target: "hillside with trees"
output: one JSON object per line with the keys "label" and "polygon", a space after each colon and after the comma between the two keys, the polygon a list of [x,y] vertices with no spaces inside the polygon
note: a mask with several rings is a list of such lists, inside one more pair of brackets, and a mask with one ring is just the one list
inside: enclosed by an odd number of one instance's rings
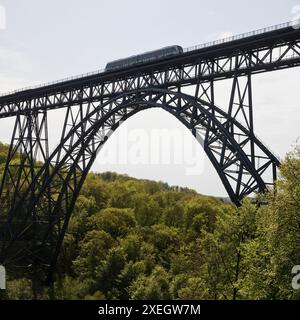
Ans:
{"label": "hillside with trees", "polygon": [[[33,294],[31,281],[29,275],[19,278],[12,274],[9,275],[6,291],[0,293],[3,299],[163,299],[300,299],[300,291],[293,290],[291,285],[292,277],[291,271],[294,265],[300,265],[300,149],[296,148],[283,162],[276,194],[261,195],[264,205],[258,207],[248,199],[244,200],[243,205],[239,208],[221,199],[201,195],[190,189],[170,186],[166,183],[135,179],[127,176],[109,172],[100,174],[90,173],[80,194],[65,237],[58,264],[56,280],[51,294],[47,288],[41,288],[37,296]],[[8,146],[0,145],[0,172],[2,172]]]}

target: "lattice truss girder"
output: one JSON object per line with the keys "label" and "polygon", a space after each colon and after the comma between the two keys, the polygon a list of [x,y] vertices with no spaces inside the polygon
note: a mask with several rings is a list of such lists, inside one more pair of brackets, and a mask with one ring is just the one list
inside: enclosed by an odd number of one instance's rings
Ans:
{"label": "lattice truss girder", "polygon": [[213,80],[223,79],[237,75],[243,75],[251,73],[262,72],[300,65],[300,40],[286,41],[282,40],[268,47],[260,47],[256,49],[233,50],[232,52],[225,56],[200,57],[191,62],[166,67],[158,71],[146,72],[142,72],[133,75],[102,81],[100,76],[98,82],[94,80],[92,84],[88,80],[83,86],[70,88],[64,86],[60,89],[54,90],[49,93],[38,94],[30,100],[26,99],[0,99],[0,117],[5,117],[15,115],[21,111],[25,111],[31,108],[40,109],[53,109],[65,107],[89,101],[91,94],[94,100],[98,99],[111,98],[115,95],[136,90],[157,87],[170,87],[175,85],[186,86],[200,82],[209,82]]}

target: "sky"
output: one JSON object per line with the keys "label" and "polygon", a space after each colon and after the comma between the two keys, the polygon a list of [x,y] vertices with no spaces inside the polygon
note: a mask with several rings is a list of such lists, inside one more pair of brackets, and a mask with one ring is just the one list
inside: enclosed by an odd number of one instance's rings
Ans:
{"label": "sky", "polygon": [[[248,1],[150,0],[122,0],[97,1],[55,0],[48,1],[32,0],[0,0],[0,93],[100,69],[112,60],[175,44],[187,47],[215,40],[233,34],[237,34],[289,21],[300,15],[300,0],[265,1],[257,0]],[[189,132],[172,116],[161,110],[149,110],[140,113],[131,118],[118,129],[108,141],[97,158],[92,170],[101,172],[110,170],[140,178],[161,180],[173,185],[187,186],[201,193],[219,196],[226,196],[226,192],[204,152]],[[253,76],[254,113],[255,131],[262,141],[281,158],[292,149],[299,137],[300,111],[299,68]],[[50,136],[52,149],[58,141],[62,117],[60,112],[50,114]],[[13,119],[0,120],[0,141],[9,143]],[[227,82],[219,85],[219,96],[218,105],[226,110],[231,83]]]}

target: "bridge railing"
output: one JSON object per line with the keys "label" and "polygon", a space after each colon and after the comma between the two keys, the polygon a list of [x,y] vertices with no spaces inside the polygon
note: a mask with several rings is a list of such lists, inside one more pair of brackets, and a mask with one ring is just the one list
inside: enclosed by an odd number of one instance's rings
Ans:
{"label": "bridge railing", "polygon": [[101,69],[94,71],[78,75],[68,77],[53,81],[39,84],[38,85],[23,87],[19,89],[7,92],[0,94],[0,97],[9,95],[24,91],[29,90],[41,88],[43,88],[47,86],[58,84],[73,80],[84,78],[92,75],[96,75],[104,72],[106,70],[104,69]]}
{"label": "bridge railing", "polygon": [[300,18],[299,20],[295,20],[290,22],[280,24],[264,28],[249,32],[244,33],[229,37],[224,38],[209,42],[194,46],[190,47],[184,49],[184,52],[189,52],[209,47],[234,41],[261,34],[286,28],[290,27],[294,27],[295,28],[300,29]]}

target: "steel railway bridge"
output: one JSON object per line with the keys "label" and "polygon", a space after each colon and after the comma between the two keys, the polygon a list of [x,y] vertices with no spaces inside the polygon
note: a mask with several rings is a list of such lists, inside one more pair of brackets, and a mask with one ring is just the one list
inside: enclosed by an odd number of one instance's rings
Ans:
{"label": "steel railway bridge", "polygon": [[[147,61],[141,65],[114,71],[101,71],[35,87],[27,88],[0,96],[0,119],[14,117],[15,123],[0,188],[0,264],[15,270],[34,269],[51,279],[72,211],[84,181],[98,153],[103,145],[122,122],[141,111],[150,108],[159,107],[173,115],[188,128],[202,146],[217,172],[233,203],[239,205],[242,197],[273,188],[280,162],[272,152],[256,137],[253,127],[252,78],[254,74],[300,66],[300,30],[296,28],[298,23],[294,22],[268,28],[184,50],[180,55],[156,61]],[[47,115],[57,109],[65,109],[65,118],[60,140],[53,151],[49,151]],[[215,102],[215,82],[231,78],[232,84],[229,104],[217,106]]]}

